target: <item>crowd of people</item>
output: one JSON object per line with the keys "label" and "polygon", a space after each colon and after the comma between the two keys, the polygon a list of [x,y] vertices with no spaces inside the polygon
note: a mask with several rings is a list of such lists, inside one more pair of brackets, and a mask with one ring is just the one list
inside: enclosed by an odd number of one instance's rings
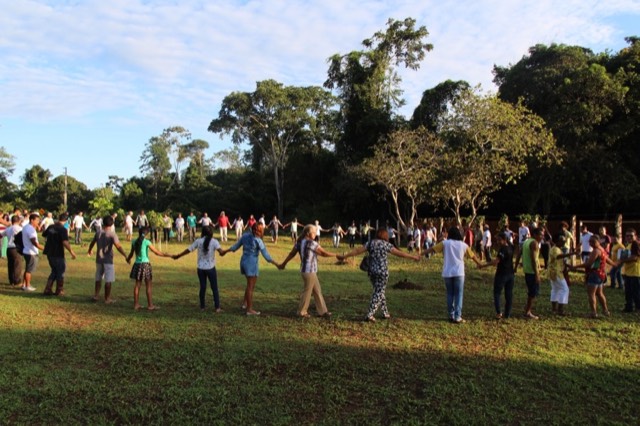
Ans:
{"label": "crowd of people", "polygon": [[[298,255],[303,286],[297,311],[298,316],[308,318],[312,295],[318,316],[331,317],[318,278],[318,257],[335,257],[340,261],[365,253],[366,260],[361,267],[366,270],[373,289],[365,321],[376,321],[375,315],[380,310],[384,319],[390,318],[385,292],[389,277],[388,254],[417,261],[437,253],[443,256],[442,276],[444,281],[448,319],[455,324],[465,323],[462,314],[465,274],[465,258],[469,258],[481,268],[495,267],[493,294],[497,319],[511,318],[515,275],[521,265],[527,290],[527,299],[523,314],[526,319],[540,319],[533,311],[545,271],[551,288],[550,302],[553,315],[566,316],[572,282],[570,272],[583,271],[591,317],[597,317],[599,303],[602,315],[611,315],[603,289],[609,278],[611,286],[625,289],[625,313],[640,309],[640,242],[634,229],[626,230],[624,244],[620,235],[610,238],[603,226],[595,236],[584,225],[576,242],[564,221],[558,234],[551,237],[544,226],[531,226],[523,220],[516,234],[505,225],[493,240],[488,223],[479,235],[467,224],[439,230],[430,222],[418,223],[406,229],[408,253],[399,248],[398,231],[387,223],[375,230],[366,221],[357,226],[354,220],[345,232],[338,222],[326,230],[317,222],[304,225],[295,218],[284,225],[275,215],[268,224],[263,214],[257,221],[252,214],[246,222],[239,216],[232,223],[223,210],[215,221],[205,213],[198,219],[192,211],[185,219],[180,213],[174,220],[167,214],[163,215],[162,240],[169,241],[172,237],[182,242],[185,234],[191,244],[180,253],[171,255],[155,247],[158,237],[143,210],[134,219],[131,211],[123,219],[123,233],[132,246],[128,254],[122,246],[115,228],[116,215],[95,218],[87,225],[82,211],[71,218],[68,213],[59,214],[56,222],[50,212],[44,218],[38,213],[17,210],[0,218],[0,233],[7,241],[6,253],[9,283],[28,292],[37,290],[32,284],[32,276],[38,265],[40,249],[46,255],[51,271],[42,294],[48,296],[64,296],[65,250],[75,259],[76,254],[69,241],[69,234],[73,232],[75,244],[83,247],[83,230],[94,230],[87,252],[91,257],[95,248],[96,269],[93,299],[98,302],[104,280],[104,303],[113,303],[111,288],[115,279],[114,252],[118,251],[132,267],[129,276],[134,282],[134,309],[141,309],[139,291],[144,281],[148,310],[159,309],[153,302],[153,274],[149,254],[177,259],[197,250],[197,275],[200,285],[199,299],[201,310],[206,308],[207,280],[212,290],[215,311],[221,312],[216,267],[216,254],[223,256],[241,249],[240,272],[247,278],[242,307],[247,316],[261,315],[253,306],[253,296],[259,274],[259,255],[280,270]],[[263,240],[264,232],[270,229],[271,241],[277,244],[279,230],[289,228],[293,247],[281,264],[271,257]],[[339,248],[342,237],[347,237],[351,251],[343,255],[326,251],[319,243],[320,232],[331,233],[333,248]],[[236,242],[225,250],[220,244],[228,242],[228,230],[235,230]],[[215,228],[219,229],[220,241],[213,236]],[[38,233],[44,237],[44,246],[39,242]],[[201,227],[201,236],[197,237],[197,226]],[[304,227],[298,236],[298,226]],[[134,226],[139,234],[134,238]],[[504,294],[504,308],[500,301]]]}

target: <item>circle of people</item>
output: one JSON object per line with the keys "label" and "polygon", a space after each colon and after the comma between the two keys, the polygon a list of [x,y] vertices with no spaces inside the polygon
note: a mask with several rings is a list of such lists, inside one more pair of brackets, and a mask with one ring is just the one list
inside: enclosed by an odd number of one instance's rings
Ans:
{"label": "circle of people", "polygon": [[[543,227],[529,228],[523,220],[516,236],[506,225],[497,236],[496,258],[491,257],[491,237],[489,226],[485,224],[482,241],[483,255],[479,256],[472,249],[471,227],[453,226],[437,235],[433,224],[409,230],[409,254],[400,250],[395,243],[397,231],[388,224],[374,231],[366,221],[358,228],[353,221],[345,232],[337,222],[332,229],[323,229],[318,223],[303,225],[295,219],[284,226],[276,217],[267,225],[263,216],[257,220],[251,215],[246,225],[240,216],[232,222],[222,211],[215,224],[206,213],[198,221],[192,211],[185,221],[180,213],[175,222],[165,213],[163,235],[165,241],[170,240],[175,225],[178,241],[183,241],[185,226],[191,243],[183,252],[171,255],[157,249],[149,238],[153,231],[143,210],[134,221],[132,211],[125,216],[123,231],[132,248],[127,255],[114,229],[115,215],[110,215],[86,225],[81,211],[70,222],[68,213],[60,214],[56,223],[50,213],[42,220],[38,213],[31,213],[25,218],[18,209],[13,215],[3,217],[1,235],[6,238],[9,282],[25,291],[36,291],[31,284],[32,275],[37,268],[40,249],[46,255],[51,269],[43,293],[47,296],[64,296],[65,249],[74,260],[77,256],[69,242],[69,232],[74,231],[76,244],[82,244],[82,229],[94,229],[95,233],[88,247],[89,257],[96,248],[96,264],[94,301],[99,301],[103,280],[105,304],[113,303],[110,287],[115,280],[114,248],[130,263],[134,260],[129,277],[134,280],[134,310],[140,310],[139,291],[144,281],[148,311],[159,309],[153,303],[152,290],[153,274],[148,252],[161,257],[179,258],[197,250],[197,274],[200,286],[199,296],[200,308],[205,310],[207,280],[212,290],[215,312],[221,312],[217,278],[215,253],[224,256],[241,248],[240,271],[247,279],[242,308],[249,317],[261,314],[253,308],[253,296],[259,273],[259,255],[281,270],[295,257],[299,255],[303,289],[300,294],[297,316],[310,318],[308,310],[313,295],[317,316],[328,318],[332,315],[326,305],[318,278],[318,257],[335,257],[340,261],[363,254],[365,258],[360,267],[367,272],[373,291],[365,321],[376,322],[376,312],[381,311],[383,320],[390,318],[385,292],[389,277],[388,254],[419,262],[423,253],[426,258],[437,252],[443,255],[442,275],[445,285],[448,320],[456,324],[464,323],[462,316],[465,274],[465,257],[473,260],[479,268],[496,267],[493,290],[496,319],[511,318],[515,277],[518,266],[522,265],[527,291],[527,300],[523,315],[527,319],[538,320],[539,316],[533,313],[534,303],[540,292],[541,276],[540,252],[544,242],[552,246],[544,258],[551,289],[550,301],[553,314],[564,316],[569,299],[570,271],[583,270],[591,317],[598,317],[597,303],[606,317],[610,315],[603,289],[607,281],[606,265],[610,265],[611,287],[625,288],[625,313],[640,309],[640,246],[635,229],[627,229],[624,244],[618,234],[613,242],[602,227],[599,235],[592,235],[585,225],[581,231],[581,262],[575,265],[569,260],[577,255],[567,223],[563,221],[561,231],[551,239]],[[290,227],[294,246],[282,262],[278,263],[271,257],[262,239],[267,227],[271,229],[272,242],[277,242],[279,228]],[[344,254],[330,253],[319,245],[319,232],[332,232],[334,246],[338,247],[341,237],[348,236],[351,252]],[[236,230],[237,241],[225,250],[213,236],[214,226],[219,228],[222,242],[227,242],[227,229]],[[201,237],[196,239],[196,226],[201,224]],[[362,246],[355,248],[357,235],[361,236]],[[138,237],[133,239],[133,226],[138,226]],[[38,240],[38,231],[45,239],[44,247]],[[22,274],[21,257],[26,262]],[[505,303],[503,308],[500,299],[504,293]],[[298,226],[304,226],[299,237]]]}

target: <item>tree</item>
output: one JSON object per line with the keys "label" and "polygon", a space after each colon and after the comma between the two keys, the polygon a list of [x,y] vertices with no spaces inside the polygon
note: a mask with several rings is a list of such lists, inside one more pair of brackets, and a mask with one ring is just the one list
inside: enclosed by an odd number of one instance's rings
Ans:
{"label": "tree", "polygon": [[210,161],[205,158],[205,150],[209,148],[209,144],[207,141],[200,139],[196,139],[182,147],[185,157],[190,159],[190,166],[194,167],[201,178],[204,178],[211,173],[211,168]]}
{"label": "tree", "polygon": [[[414,222],[418,206],[428,199],[429,195],[428,189],[435,180],[437,175],[436,170],[445,147],[443,142],[433,133],[421,127],[416,130],[399,130],[391,134],[374,147],[374,155],[364,160],[356,169],[371,185],[381,185],[392,201],[393,216],[405,229]],[[408,198],[409,208],[407,212],[402,212],[403,197]]]}
{"label": "tree", "polygon": [[254,92],[234,92],[224,98],[218,117],[211,122],[208,131],[222,135],[231,135],[232,142],[237,145],[248,141],[253,153],[254,167],[258,168],[265,167],[273,172],[276,192],[278,216],[283,216],[284,169],[290,150],[294,145],[310,139],[308,135],[314,131],[312,124],[321,111],[327,111],[335,105],[335,100],[331,94],[319,87],[302,87],[286,86],[273,80],[258,82]]}
{"label": "tree", "polygon": [[140,170],[149,177],[152,183],[154,190],[153,194],[155,202],[157,208],[159,187],[164,182],[168,181],[169,172],[171,171],[171,164],[168,153],[171,148],[167,140],[160,136],[154,136],[148,141],[140,158],[141,165]]}
{"label": "tree", "polygon": [[[62,211],[64,207],[63,202],[65,187],[65,175],[60,175],[47,182],[42,189],[43,199],[37,207],[52,211]],[[85,184],[71,176],[67,176],[67,210],[71,212],[80,211],[86,211],[92,194]]]}
{"label": "tree", "polygon": [[21,188],[23,198],[33,204],[40,206],[46,197],[45,189],[53,174],[47,169],[42,168],[40,165],[35,165],[25,171],[21,178],[22,183]]}
{"label": "tree", "polygon": [[13,174],[15,167],[15,157],[7,152],[4,146],[0,146],[0,179],[7,180],[10,175]]}
{"label": "tree", "polygon": [[411,127],[415,129],[423,125],[428,131],[437,132],[440,125],[439,122],[442,116],[446,114],[451,104],[462,91],[470,89],[471,87],[468,82],[460,80],[458,81],[447,80],[437,85],[433,88],[424,91],[419,105],[414,111],[411,121]]}
{"label": "tree", "polygon": [[97,217],[102,217],[113,212],[114,206],[113,201],[115,197],[113,190],[109,187],[105,187],[103,188],[99,188],[93,191],[93,198],[89,201],[90,213],[92,217],[99,216]]}
{"label": "tree", "polygon": [[131,179],[126,183],[124,185],[121,194],[122,201],[122,205],[125,210],[137,210],[143,206],[142,202],[144,193],[136,181]]}
{"label": "tree", "polygon": [[446,143],[445,154],[438,163],[439,183],[438,189],[433,191],[442,204],[450,208],[460,223],[462,208],[470,208],[473,220],[477,215],[479,209],[488,206],[491,194],[504,186],[515,182],[528,172],[531,162],[535,162],[547,166],[560,164],[562,160],[562,151],[557,148],[552,134],[546,129],[544,121],[520,104],[513,105],[503,101],[492,95],[483,95],[478,89],[474,90],[469,89],[460,92],[445,115],[441,119],[439,133]]}
{"label": "tree", "polygon": [[404,104],[400,87],[401,80],[396,70],[400,65],[415,70],[419,68],[420,63],[428,51],[432,50],[433,46],[422,41],[428,36],[428,32],[424,26],[415,29],[416,20],[408,18],[402,21],[388,19],[386,31],[376,32],[373,37],[362,42],[365,50],[351,52],[345,55],[336,54],[329,58],[328,78],[323,85],[330,90],[336,89],[341,102],[341,126],[343,130],[342,138],[336,148],[339,155],[347,157],[354,161],[370,154],[366,151],[380,139],[394,129],[394,111]]}

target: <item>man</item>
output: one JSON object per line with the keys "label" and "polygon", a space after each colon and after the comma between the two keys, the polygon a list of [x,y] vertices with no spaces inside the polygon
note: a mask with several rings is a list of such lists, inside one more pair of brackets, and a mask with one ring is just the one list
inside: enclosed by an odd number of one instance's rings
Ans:
{"label": "man", "polygon": [[[43,294],[46,296],[54,295],[59,296],[64,296],[64,276],[66,269],[66,265],[64,253],[65,248],[71,255],[73,259],[77,258],[69,243],[68,232],[64,225],[69,217],[66,213],[59,214],[58,222],[50,226],[44,231],[43,235],[46,239],[46,241],[43,253],[47,256],[51,271],[46,284]],[[55,293],[51,290],[55,280],[56,286]]]}
{"label": "man", "polygon": [[199,222],[202,227],[209,226],[212,224],[212,221],[207,212],[206,211],[203,215],[203,216],[199,221]]}
{"label": "man", "polygon": [[47,215],[42,221],[40,225],[40,232],[44,232],[48,227],[54,224],[54,221],[52,212],[48,212]]}
{"label": "man", "polygon": [[82,235],[83,228],[89,229],[84,220],[83,213],[81,210],[73,219],[72,224],[72,228],[75,233],[75,244],[80,245],[82,244]]}
{"label": "man", "polygon": [[583,264],[587,261],[593,249],[589,243],[590,238],[593,234],[588,231],[588,227],[584,224],[581,229],[580,243],[581,245],[581,257]]}
{"label": "man", "polygon": [[140,229],[142,228],[149,227],[149,221],[145,214],[145,210],[141,210],[135,221],[135,225]]}
{"label": "man", "polygon": [[20,224],[21,220],[21,215],[13,215],[11,218],[11,225],[2,232],[2,236],[7,238],[7,259],[9,283],[12,285],[19,285],[22,281],[22,253],[19,253],[15,243],[15,235],[22,231],[22,228]]}
{"label": "man", "polygon": [[112,284],[115,280],[115,269],[113,261],[113,246],[127,259],[127,255],[120,243],[117,235],[113,228],[114,221],[110,215],[103,218],[103,229],[96,233],[89,246],[88,255],[91,256],[93,247],[97,244],[95,283],[95,290],[93,300],[98,302],[99,298],[103,278],[105,283],[104,299],[106,304],[110,304],[115,301],[111,298],[111,290]]}
{"label": "man", "polygon": [[492,262],[491,254],[492,240],[492,236],[490,231],[490,227],[488,224],[484,224],[484,231],[482,235],[482,250],[484,254],[485,260],[487,262]]}
{"label": "man", "polygon": [[183,218],[181,213],[178,213],[178,217],[175,220],[175,224],[177,240],[178,242],[182,242],[183,241],[185,222],[184,218]]}
{"label": "man", "polygon": [[229,225],[229,220],[224,211],[221,211],[218,220],[216,224],[219,228],[220,231],[221,241],[226,242],[227,240],[227,232]]}
{"label": "man", "polygon": [[188,217],[187,215],[187,225],[189,236],[189,241],[191,242],[195,241],[196,237],[197,218],[196,217],[193,211],[191,211],[189,215]]}
{"label": "man", "polygon": [[38,242],[37,231],[41,217],[36,213],[29,214],[29,222],[22,228],[22,239],[23,249],[22,253],[25,260],[25,270],[21,290],[32,292],[37,289],[31,285],[32,274],[36,271],[38,261],[38,251],[45,248]]}
{"label": "man", "polygon": [[131,241],[132,239],[134,221],[132,216],[134,212],[130,211],[129,211],[126,216],[124,222],[124,231],[126,238],[127,241]]}
{"label": "man", "polygon": [[[540,278],[539,251],[540,243],[542,239],[542,230],[539,228],[534,228],[531,232],[531,237],[524,241],[522,251],[522,257],[523,269],[528,292],[524,316],[528,319],[536,320],[540,318],[533,314],[532,310],[535,299],[539,294]],[[514,271],[518,268],[516,264]]]}

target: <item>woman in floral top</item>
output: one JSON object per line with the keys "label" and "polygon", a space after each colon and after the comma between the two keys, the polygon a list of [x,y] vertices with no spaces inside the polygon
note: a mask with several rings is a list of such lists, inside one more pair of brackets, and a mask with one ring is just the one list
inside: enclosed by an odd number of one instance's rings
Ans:
{"label": "woman in floral top", "polygon": [[376,233],[376,237],[362,247],[356,249],[344,255],[338,257],[339,260],[344,260],[345,258],[355,256],[368,251],[369,255],[369,268],[368,275],[373,287],[373,292],[367,315],[365,321],[375,322],[375,313],[380,307],[383,314],[383,318],[388,319],[390,316],[386,303],[385,291],[389,276],[388,263],[388,254],[390,253],[396,256],[420,261],[420,257],[405,253],[394,247],[389,241],[389,235],[386,228],[379,228]]}

